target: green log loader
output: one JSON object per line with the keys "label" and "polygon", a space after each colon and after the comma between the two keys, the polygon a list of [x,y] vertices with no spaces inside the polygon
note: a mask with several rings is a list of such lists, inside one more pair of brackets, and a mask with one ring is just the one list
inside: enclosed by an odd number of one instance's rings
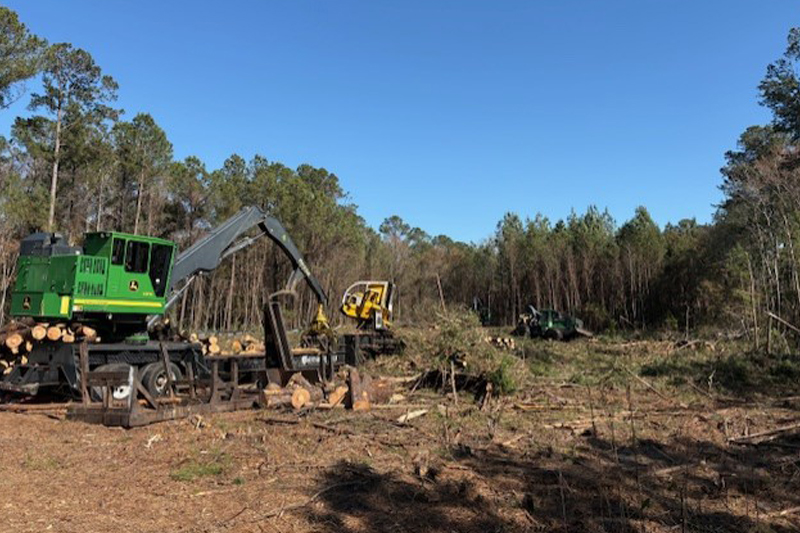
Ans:
{"label": "green log loader", "polygon": [[[62,236],[52,233],[35,233],[22,240],[10,312],[18,322],[78,324],[95,329],[100,341],[88,345],[89,370],[117,371],[133,369],[153,397],[163,393],[165,368],[169,368],[173,380],[189,371],[197,376],[208,372],[199,344],[183,340],[154,338],[154,327],[197,277],[216,269],[225,258],[267,235],[285,254],[294,269],[281,295],[294,294],[297,283],[304,278],[318,300],[319,308],[312,330],[319,332],[329,330],[323,310],[328,298],[282,224],[256,207],[249,207],[242,210],[183,252],[178,253],[175,243],[158,238],[114,232],[86,233],[82,247],[69,246]],[[0,379],[0,393],[34,395],[46,391],[74,396],[80,389],[79,345],[60,342],[41,342],[36,344],[21,364],[17,364]],[[303,357],[295,357],[287,343],[280,310],[271,299],[265,310],[266,346],[264,379],[284,381],[291,372],[320,369],[323,358],[331,368],[344,362],[341,355],[303,350]],[[163,350],[168,354],[168,364],[162,364]],[[131,391],[119,390],[114,395],[126,395]]]}
{"label": "green log loader", "polygon": [[592,333],[584,327],[583,320],[549,309],[539,311],[531,305],[526,313],[521,314],[517,325],[512,334],[519,336],[557,340],[568,340],[579,337],[591,337]]}

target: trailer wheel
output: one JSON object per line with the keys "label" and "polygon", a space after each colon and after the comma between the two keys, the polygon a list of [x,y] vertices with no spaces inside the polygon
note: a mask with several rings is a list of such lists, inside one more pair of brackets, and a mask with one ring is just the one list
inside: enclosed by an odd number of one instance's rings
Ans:
{"label": "trailer wheel", "polygon": [[[145,389],[154,397],[159,397],[167,394],[167,374],[164,369],[163,363],[159,362],[153,362],[142,368],[140,380]],[[180,369],[176,364],[169,362],[170,376],[173,382],[182,379],[183,375]]]}
{"label": "trailer wheel", "polygon": [[[94,369],[95,371],[108,372],[112,372],[123,371],[130,372],[131,365],[124,363],[109,363],[111,364],[102,365]],[[112,393],[114,400],[125,400],[132,394],[132,387],[129,385],[122,385],[113,388]],[[93,386],[90,392],[92,399],[99,402],[103,400],[104,392],[105,387]]]}

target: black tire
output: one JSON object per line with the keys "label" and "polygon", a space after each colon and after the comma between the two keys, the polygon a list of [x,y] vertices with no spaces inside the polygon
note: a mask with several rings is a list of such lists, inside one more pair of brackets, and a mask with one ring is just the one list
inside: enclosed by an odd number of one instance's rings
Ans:
{"label": "black tire", "polygon": [[[145,389],[154,397],[160,397],[168,394],[166,374],[163,363],[159,362],[154,362],[144,366],[140,373],[140,381]],[[175,364],[169,361],[170,376],[173,382],[183,378],[182,370]]]}
{"label": "black tire", "polygon": [[563,332],[560,330],[551,328],[545,331],[543,335],[545,339],[554,340],[558,341],[563,340]]}
{"label": "black tire", "polygon": [[[109,363],[111,364],[102,365],[94,369],[94,371],[108,372],[123,371],[129,372],[132,367],[128,364],[124,363]],[[118,387],[115,387],[112,393],[114,400],[125,400],[134,392],[131,386],[122,386]],[[95,401],[99,402],[103,401],[104,391],[105,387],[93,386],[90,390],[91,398]]]}
{"label": "black tire", "polygon": [[403,354],[405,351],[406,347],[407,347],[405,342],[401,339],[395,339],[395,342],[392,353],[397,354]]}

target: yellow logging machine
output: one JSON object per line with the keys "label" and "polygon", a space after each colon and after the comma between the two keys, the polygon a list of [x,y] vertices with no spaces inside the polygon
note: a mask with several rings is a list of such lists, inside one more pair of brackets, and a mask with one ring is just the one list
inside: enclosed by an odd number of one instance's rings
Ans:
{"label": "yellow logging machine", "polygon": [[402,351],[405,345],[402,340],[395,338],[392,328],[393,310],[393,304],[396,288],[394,283],[386,281],[357,281],[347,288],[342,298],[341,311],[344,315],[356,321],[357,332],[355,336],[361,351],[372,356],[395,353]]}

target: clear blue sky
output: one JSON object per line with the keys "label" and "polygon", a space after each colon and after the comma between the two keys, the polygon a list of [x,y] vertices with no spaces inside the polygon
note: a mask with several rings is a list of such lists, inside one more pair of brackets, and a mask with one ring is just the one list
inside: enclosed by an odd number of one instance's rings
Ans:
{"label": "clear blue sky", "polygon": [[[340,1],[6,0],[32,30],[52,42],[67,41],[86,49],[120,83],[120,104],[129,120],[139,111],[150,112],[172,140],[177,158],[196,154],[214,169],[232,152],[248,158],[257,153],[293,166],[306,162],[336,172],[367,222],[374,226],[394,213],[432,233],[475,242],[488,236],[507,210],[529,217],[540,211],[555,220],[592,204],[608,208],[619,223],[630,217],[637,205],[645,205],[660,224],[691,216],[708,222],[720,197],[718,169],[744,127],[768,120],[768,113],[757,105],[756,87],[768,64],[783,52],[789,27],[800,24],[800,3],[786,0],[649,1],[645,0],[476,1],[466,0]],[[26,112],[21,105],[0,114],[0,133],[6,133],[14,115]]]}

